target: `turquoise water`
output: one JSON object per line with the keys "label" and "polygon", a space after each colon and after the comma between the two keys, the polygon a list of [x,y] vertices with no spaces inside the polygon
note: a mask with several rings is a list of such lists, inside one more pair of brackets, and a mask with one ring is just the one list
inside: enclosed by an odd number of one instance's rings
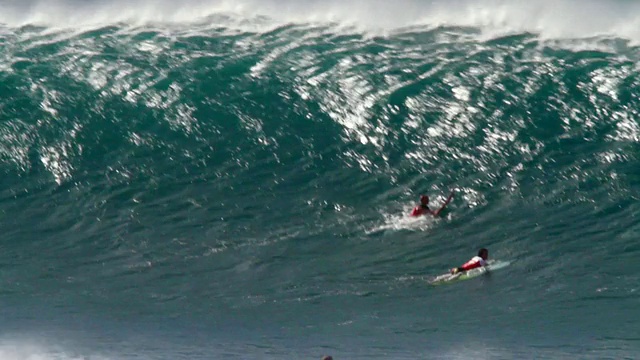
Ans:
{"label": "turquoise water", "polygon": [[[499,2],[371,2],[239,2],[236,7],[220,2],[96,3],[70,2],[3,4],[0,19],[0,218],[3,234],[0,240],[0,359],[314,359],[330,353],[337,359],[512,359],[637,358],[640,354],[638,291],[640,152],[638,47],[632,25],[635,5],[624,2],[549,3]],[[493,259],[512,261],[510,266],[487,276],[442,287],[429,287],[428,280],[467,260],[485,246]],[[423,192],[438,206],[453,188],[457,193],[442,219],[413,219],[406,216]]]}

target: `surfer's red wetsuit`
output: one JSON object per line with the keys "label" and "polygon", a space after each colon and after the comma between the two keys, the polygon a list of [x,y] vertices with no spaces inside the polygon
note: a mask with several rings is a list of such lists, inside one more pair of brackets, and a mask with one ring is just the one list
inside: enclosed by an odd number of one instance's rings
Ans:
{"label": "surfer's red wetsuit", "polygon": [[479,256],[474,256],[473,258],[464,264],[459,268],[463,271],[467,271],[476,268],[481,267],[486,265],[486,261]]}
{"label": "surfer's red wetsuit", "polygon": [[428,206],[429,202],[429,197],[425,195],[420,195],[420,204],[413,209],[410,216],[417,217],[422,215],[429,214],[433,216],[439,216],[440,213],[452,199],[454,195],[453,191],[452,191],[441,207],[435,211],[431,210]]}
{"label": "surfer's red wetsuit", "polygon": [[430,209],[426,206],[422,205],[417,205],[412,211],[410,215],[415,217],[423,215],[432,213]]}
{"label": "surfer's red wetsuit", "polygon": [[478,251],[478,255],[473,257],[473,258],[464,264],[460,267],[451,269],[451,274],[455,274],[473,269],[485,266],[487,265],[487,260],[489,256],[489,252],[486,248],[482,248]]}

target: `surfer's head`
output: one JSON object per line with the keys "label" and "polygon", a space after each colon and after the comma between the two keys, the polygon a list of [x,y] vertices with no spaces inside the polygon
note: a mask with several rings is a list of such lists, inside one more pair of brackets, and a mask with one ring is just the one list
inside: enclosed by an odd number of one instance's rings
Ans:
{"label": "surfer's head", "polygon": [[487,260],[489,255],[489,253],[487,249],[485,248],[481,248],[478,252],[478,256],[482,258],[483,260]]}
{"label": "surfer's head", "polygon": [[420,201],[422,205],[428,205],[429,201],[429,197],[426,195],[421,195],[420,197]]}

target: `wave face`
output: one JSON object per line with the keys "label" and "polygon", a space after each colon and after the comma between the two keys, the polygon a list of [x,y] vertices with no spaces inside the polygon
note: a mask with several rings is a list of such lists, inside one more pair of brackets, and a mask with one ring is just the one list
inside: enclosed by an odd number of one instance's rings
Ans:
{"label": "wave face", "polygon": [[[336,359],[495,358],[634,358],[640,353],[637,331],[639,205],[640,77],[630,2],[552,2],[472,2],[350,2],[220,2],[96,3],[70,2],[3,4],[0,33],[0,223],[2,227],[0,359],[102,359],[257,359],[316,358],[330,352]],[[443,287],[429,287],[427,281],[474,256],[479,247],[489,247],[490,257],[513,262],[509,267],[484,277]],[[443,219],[413,219],[406,217],[420,193],[430,194],[436,207],[453,188],[457,192]]]}

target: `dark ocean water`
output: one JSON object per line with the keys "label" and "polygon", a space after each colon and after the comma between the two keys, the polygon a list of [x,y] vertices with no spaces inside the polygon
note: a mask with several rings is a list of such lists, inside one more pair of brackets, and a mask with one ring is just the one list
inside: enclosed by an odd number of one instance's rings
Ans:
{"label": "dark ocean water", "polygon": [[[640,358],[640,242],[640,119],[640,49],[635,42],[633,15],[637,7],[629,2],[400,2],[396,4],[344,2],[221,3],[203,1],[184,3],[51,2],[0,4],[0,192],[0,359],[318,359],[325,353],[340,359],[631,359]],[[471,258],[479,247],[488,247],[492,258],[513,262],[507,268],[476,279],[432,288],[427,280]],[[435,207],[455,188],[456,196],[441,219],[410,219],[407,215],[421,193],[430,194]]]}

